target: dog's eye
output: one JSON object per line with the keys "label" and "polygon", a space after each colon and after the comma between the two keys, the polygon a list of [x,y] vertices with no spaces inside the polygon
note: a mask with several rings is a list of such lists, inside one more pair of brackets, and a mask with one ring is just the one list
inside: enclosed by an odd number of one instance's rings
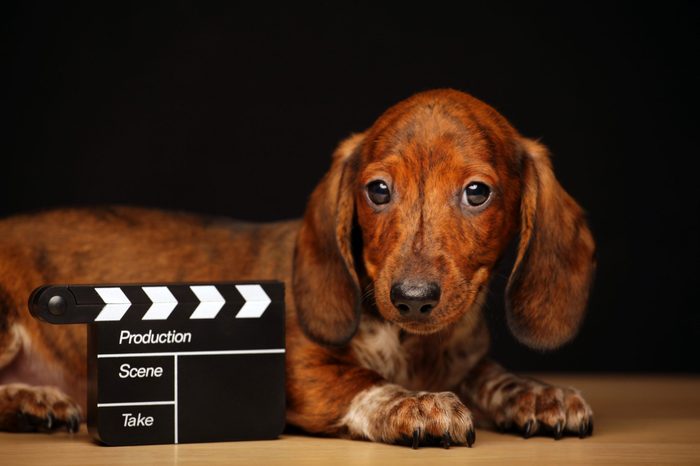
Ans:
{"label": "dog's eye", "polygon": [[479,182],[473,182],[468,184],[464,191],[463,202],[467,205],[475,207],[484,204],[488,200],[491,193],[490,188],[486,184]]}
{"label": "dog's eye", "polygon": [[388,203],[391,199],[391,195],[389,187],[385,181],[381,180],[371,181],[367,186],[367,191],[369,199],[375,204],[380,205]]}

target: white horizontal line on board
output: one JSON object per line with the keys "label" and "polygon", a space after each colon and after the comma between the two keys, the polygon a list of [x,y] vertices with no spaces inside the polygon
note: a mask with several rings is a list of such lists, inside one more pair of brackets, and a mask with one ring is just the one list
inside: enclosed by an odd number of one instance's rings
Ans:
{"label": "white horizontal line on board", "polygon": [[137,406],[160,405],[174,405],[176,401],[151,401],[149,402],[132,402],[110,403],[98,403],[97,407],[109,407],[130,406]]}
{"label": "white horizontal line on board", "polygon": [[285,348],[275,348],[273,349],[234,350],[208,351],[193,351],[171,352],[130,353],[116,353],[98,354],[97,358],[134,357],[144,357],[167,356],[189,356],[212,355],[234,355],[257,354],[264,354],[285,353]]}

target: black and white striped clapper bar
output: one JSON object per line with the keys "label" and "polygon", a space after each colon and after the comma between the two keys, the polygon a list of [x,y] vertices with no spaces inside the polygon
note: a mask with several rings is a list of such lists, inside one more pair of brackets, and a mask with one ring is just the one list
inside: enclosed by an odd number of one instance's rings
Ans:
{"label": "black and white striped clapper bar", "polygon": [[285,342],[284,323],[284,283],[267,281],[194,284],[54,285],[40,287],[32,293],[29,303],[31,313],[41,320],[54,324],[88,323],[88,427],[93,436],[104,445],[122,445],[268,439],[277,438],[284,428],[285,416],[284,371]]}

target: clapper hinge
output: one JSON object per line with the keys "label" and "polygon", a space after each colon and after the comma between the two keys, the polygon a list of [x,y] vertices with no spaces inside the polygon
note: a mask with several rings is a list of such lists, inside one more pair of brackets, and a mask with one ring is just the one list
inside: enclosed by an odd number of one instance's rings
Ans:
{"label": "clapper hinge", "polygon": [[76,297],[69,286],[53,285],[48,285],[36,289],[32,293],[29,299],[29,308],[30,312],[34,317],[46,322],[54,324],[68,324],[89,323],[93,322],[96,314],[98,314],[104,305],[103,303],[98,303],[78,304]]}

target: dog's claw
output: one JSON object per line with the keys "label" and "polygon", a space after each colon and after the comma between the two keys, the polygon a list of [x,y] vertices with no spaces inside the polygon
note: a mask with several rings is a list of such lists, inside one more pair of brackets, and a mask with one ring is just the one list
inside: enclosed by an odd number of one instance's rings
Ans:
{"label": "dog's claw", "polygon": [[419,429],[415,429],[413,432],[412,437],[412,449],[418,449],[419,445],[419,437],[420,433]]}
{"label": "dog's claw", "polygon": [[68,419],[67,424],[67,429],[69,433],[74,433],[78,432],[80,423],[79,418],[76,416],[72,416]]}
{"label": "dog's claw", "polygon": [[53,426],[54,421],[54,417],[52,413],[50,411],[48,414],[47,412],[46,423],[46,428],[49,430],[51,430]]}
{"label": "dog's claw", "polygon": [[587,436],[589,428],[589,423],[585,422],[583,422],[579,427],[579,438],[583,438]]}
{"label": "dog's claw", "polygon": [[441,446],[446,449],[449,449],[450,447],[450,436],[448,432],[445,432],[441,438]]}
{"label": "dog's claw", "polygon": [[467,441],[467,445],[470,449],[471,448],[475,441],[475,432],[473,428],[470,428],[467,433],[466,439]]}
{"label": "dog's claw", "polygon": [[528,420],[524,426],[523,435],[524,438],[529,438],[533,435],[534,429],[533,430],[534,425],[534,421],[532,420]]}
{"label": "dog's claw", "polygon": [[554,427],[553,431],[555,440],[560,440],[563,436],[563,426],[564,428],[563,422],[558,422]]}

